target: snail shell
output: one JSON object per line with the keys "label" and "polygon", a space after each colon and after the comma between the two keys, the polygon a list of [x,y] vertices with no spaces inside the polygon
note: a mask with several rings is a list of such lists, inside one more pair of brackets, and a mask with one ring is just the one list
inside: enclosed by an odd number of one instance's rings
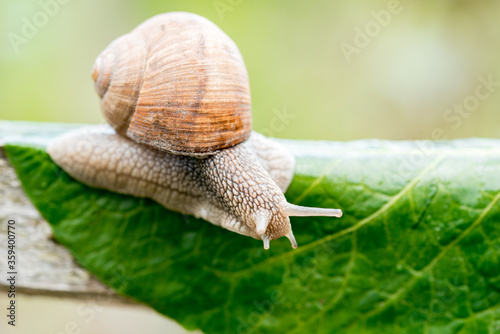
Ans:
{"label": "snail shell", "polygon": [[243,59],[235,43],[219,28],[209,20],[194,14],[175,12],[155,16],[141,24],[131,32],[115,40],[100,54],[95,63],[92,77],[101,100],[101,107],[108,122],[117,132],[134,140],[171,153],[187,155],[208,155],[245,141],[251,135],[251,103],[248,76]]}

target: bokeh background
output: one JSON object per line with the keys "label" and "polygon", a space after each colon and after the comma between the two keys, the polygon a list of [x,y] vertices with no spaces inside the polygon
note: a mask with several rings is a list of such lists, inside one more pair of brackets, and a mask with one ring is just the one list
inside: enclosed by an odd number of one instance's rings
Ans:
{"label": "bokeh background", "polygon": [[[353,140],[362,138],[401,139],[435,139],[469,137],[500,137],[500,2],[493,0],[415,0],[387,1],[365,0],[352,1],[232,0],[100,0],[0,0],[0,119],[58,122],[103,123],[90,75],[94,59],[108,43],[155,14],[170,11],[189,11],[205,16],[221,27],[238,45],[248,68],[252,94],[254,129],[275,137],[301,139]],[[183,331],[152,311],[124,308],[108,305],[98,316],[96,321],[82,328],[82,333],[133,333],[140,322],[151,333]],[[63,323],[75,316],[73,301],[26,297],[20,307],[20,321],[25,327],[32,318],[34,327],[25,332],[61,332]],[[23,27],[30,24],[39,24],[35,32],[23,37]]]}
{"label": "bokeh background", "polygon": [[[110,0],[40,0],[44,3],[60,1],[59,10],[27,42],[14,47],[9,40],[10,32],[21,36],[25,17],[30,23],[43,8],[38,0],[0,0],[0,101],[0,119],[93,123],[103,122],[90,74],[95,57],[116,37],[129,31],[148,17],[167,11],[191,11],[211,19],[236,41],[244,58],[249,72],[253,104],[254,129],[277,137],[300,139],[350,140],[362,138],[409,139],[433,139],[432,130],[441,127],[449,138],[478,136],[485,137],[498,137],[500,133],[500,92],[493,93],[488,99],[484,100],[457,126],[457,121],[446,120],[446,111],[456,104],[462,104],[478,85],[478,76],[500,81],[500,22],[498,18],[500,2],[492,0],[399,0],[399,13],[391,15],[390,22],[377,31],[373,12],[387,11],[391,1],[360,0],[356,1],[315,1],[185,0]],[[367,25],[372,28],[369,44],[347,59],[341,47],[344,43],[355,46],[357,28],[364,30]],[[272,120],[282,114],[291,115],[282,123]]]}

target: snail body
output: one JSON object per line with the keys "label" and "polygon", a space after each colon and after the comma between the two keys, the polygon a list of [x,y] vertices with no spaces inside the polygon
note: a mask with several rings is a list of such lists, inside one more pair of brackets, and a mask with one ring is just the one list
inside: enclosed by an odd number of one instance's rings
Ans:
{"label": "snail body", "polygon": [[341,210],[301,207],[288,203],[283,195],[293,178],[294,158],[287,150],[277,143],[251,130],[251,114],[248,76],[240,53],[233,41],[211,22],[194,14],[184,13],[159,14],[140,25],[130,33],[115,40],[98,57],[92,74],[104,114],[111,127],[91,127],[71,132],[52,142],[46,149],[52,159],[72,176],[87,185],[122,193],[151,198],[169,209],[198,217],[237,233],[262,240],[267,250],[270,241],[285,236],[289,238],[293,248],[297,247],[288,216],[341,216]]}

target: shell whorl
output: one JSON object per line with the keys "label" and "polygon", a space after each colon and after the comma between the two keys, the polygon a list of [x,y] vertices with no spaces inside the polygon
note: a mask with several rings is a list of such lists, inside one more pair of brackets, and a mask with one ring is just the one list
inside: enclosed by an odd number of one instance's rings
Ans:
{"label": "shell whorl", "polygon": [[248,76],[242,57],[235,43],[211,21],[191,13],[174,12],[158,15],[144,22],[130,33],[115,40],[97,58],[92,77],[96,83],[96,89],[101,99],[101,107],[108,122],[117,132],[134,140],[168,152],[190,155],[207,155],[243,142],[251,134],[251,106]]}
{"label": "shell whorl", "polygon": [[108,123],[120,134],[125,136],[131,119],[134,113],[141,89],[144,70],[146,65],[146,50],[143,39],[136,35],[131,34],[127,34],[113,41],[99,56],[96,60],[92,76],[95,82],[95,87],[97,92],[101,99],[101,108]]}

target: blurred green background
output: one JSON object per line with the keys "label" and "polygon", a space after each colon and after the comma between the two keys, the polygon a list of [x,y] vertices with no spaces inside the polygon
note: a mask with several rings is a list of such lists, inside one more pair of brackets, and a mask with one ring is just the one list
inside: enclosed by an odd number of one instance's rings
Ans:
{"label": "blurred green background", "polygon": [[[350,140],[360,138],[415,139],[433,138],[432,131],[442,128],[443,136],[450,138],[478,136],[497,138],[500,134],[500,92],[494,92],[476,106],[470,101],[473,110],[462,114],[448,109],[465,101],[479,85],[478,77],[500,79],[499,52],[500,45],[499,22],[500,2],[484,0],[400,1],[398,13],[391,15],[389,23],[377,30],[373,12],[388,11],[389,1],[300,1],[198,0],[95,1],[60,0],[57,12],[44,23],[42,6],[56,0],[29,1],[23,0],[0,0],[0,31],[2,36],[0,51],[0,119],[90,123],[103,123],[90,74],[95,57],[115,38],[129,31],[144,20],[158,13],[169,11],[191,11],[211,19],[236,41],[245,60],[250,77],[253,106],[254,129],[275,137],[302,139]],[[355,46],[356,28],[364,30],[367,23],[372,29],[369,44],[353,53],[349,63],[341,49],[342,42]],[[32,23],[39,22],[38,32],[24,43],[13,46],[12,33],[21,36],[25,19]],[[291,115],[283,121],[279,118],[284,114]]]}
{"label": "blurred green background", "polygon": [[[99,1],[95,0],[0,0],[0,119],[60,122],[104,123],[90,76],[94,59],[111,41],[155,14],[170,11],[189,11],[205,16],[221,27],[238,44],[247,66],[251,83],[254,129],[276,137],[302,139],[352,140],[362,138],[407,139],[423,139],[500,136],[500,87],[484,87],[481,80],[500,81],[500,0],[406,0],[393,7],[390,1],[361,0],[355,1],[312,0],[308,1],[186,0]],[[185,331],[152,311],[143,309],[135,312],[108,304],[92,324],[84,324],[82,333],[135,333],[139,323],[150,333],[180,333]],[[25,295],[20,303],[21,327],[16,333],[47,332],[60,333],[67,321],[77,319],[75,301],[60,301],[44,297],[30,298]],[[22,34],[27,25],[37,23],[40,27],[27,38]],[[398,8],[396,14],[387,15],[389,8]],[[372,37],[360,36],[366,27]],[[347,48],[354,53],[346,57]],[[468,109],[459,108],[466,103]]]}

